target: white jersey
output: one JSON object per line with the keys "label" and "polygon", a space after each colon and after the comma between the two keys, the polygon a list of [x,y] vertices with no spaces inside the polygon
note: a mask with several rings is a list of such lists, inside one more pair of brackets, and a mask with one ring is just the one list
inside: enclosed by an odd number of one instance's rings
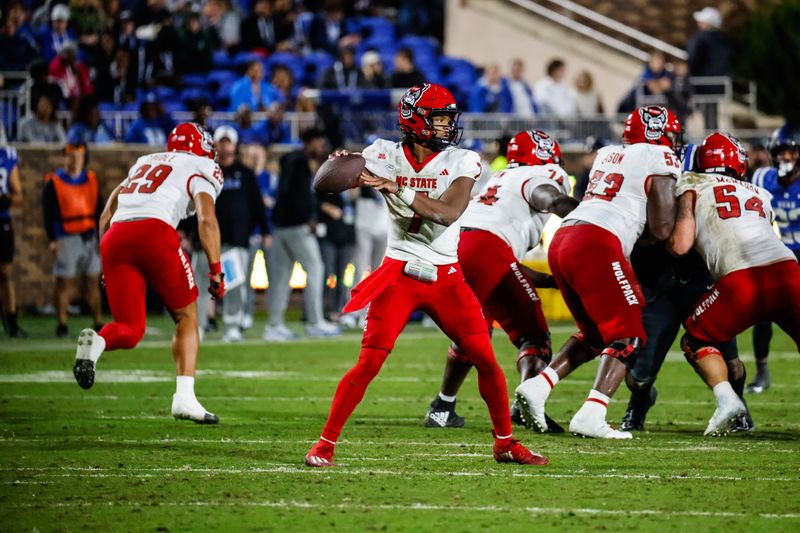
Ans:
{"label": "white jersey", "polygon": [[[437,200],[457,178],[465,176],[475,180],[481,175],[480,155],[473,151],[451,147],[436,153],[422,163],[417,163],[408,147],[402,143],[379,139],[362,151],[367,170],[376,175],[390,180]],[[419,259],[438,265],[457,263],[457,249],[460,230],[460,220],[447,227],[422,218],[395,195],[385,195],[392,222],[386,256],[403,261]]]}
{"label": "white jersey", "polygon": [[722,175],[687,172],[679,180],[677,190],[678,196],[691,191],[695,194],[694,214],[696,221],[695,248],[704,259],[714,279],[718,279],[725,275],[738,270],[765,265],[785,260],[795,260],[795,256],[782,242],[772,227],[774,213],[771,207],[771,194],[764,189],[744,181]]}
{"label": "white jersey", "polygon": [[501,170],[488,181],[479,195],[472,200],[461,218],[461,225],[488,231],[503,239],[512,249],[515,256],[520,262],[527,251],[539,244],[543,228],[551,214],[536,211],[533,207],[531,201],[533,191],[538,187],[544,185],[555,186],[563,195],[569,195],[570,189],[569,176],[558,164],[548,164],[536,166],[523,166]]}
{"label": "white jersey", "polygon": [[648,176],[661,175],[668,175],[677,179],[681,171],[680,163],[670,147],[643,143],[626,145],[614,145],[601,148],[598,153],[590,172],[590,180],[584,198],[577,208],[564,218],[567,220],[579,220],[588,222],[612,232],[619,238],[625,256],[629,257],[635,243],[643,232],[647,217],[647,194],[646,189]]}
{"label": "white jersey", "polygon": [[160,219],[175,228],[181,220],[194,214],[194,196],[202,191],[209,194],[215,201],[223,186],[223,176],[217,163],[211,159],[184,152],[163,152],[140,157],[130,170],[118,197],[118,206],[111,222],[148,218]]}

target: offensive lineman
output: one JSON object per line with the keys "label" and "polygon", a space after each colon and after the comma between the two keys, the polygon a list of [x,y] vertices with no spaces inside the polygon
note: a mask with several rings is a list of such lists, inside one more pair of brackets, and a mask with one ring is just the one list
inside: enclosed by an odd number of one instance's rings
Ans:
{"label": "offensive lineman", "polygon": [[[405,138],[397,143],[379,139],[363,151],[367,169],[361,176],[361,182],[382,192],[387,202],[393,223],[385,259],[381,266],[353,290],[353,298],[345,307],[344,312],[356,311],[370,304],[358,362],[341,379],[332,402],[330,413],[319,440],[306,455],[305,464],[315,467],[335,466],[333,459],[335,445],[342,428],[393,348],[396,339],[414,311],[418,309],[427,313],[451,339],[460,346],[477,369],[480,392],[487,404],[494,429],[493,455],[496,461],[536,465],[547,464],[547,458],[532,453],[513,438],[505,377],[495,358],[479,303],[465,281],[457,257],[459,218],[467,207],[474,182],[481,172],[479,156],[474,152],[456,148],[460,131],[457,127],[459,112],[454,98],[445,88],[435,84],[426,83],[409,88],[398,104],[399,124]],[[342,150],[332,156],[347,154]]]}
{"label": "offensive lineman", "polygon": [[146,317],[145,298],[147,285],[154,289],[168,309],[176,324],[172,347],[176,368],[176,388],[171,411],[175,419],[189,419],[201,424],[216,424],[217,416],[205,410],[195,396],[194,383],[199,337],[195,302],[198,292],[190,263],[183,251],[175,228],[180,220],[197,212],[199,236],[209,264],[210,291],[214,298],[222,298],[225,288],[220,263],[220,238],[214,203],[223,186],[222,172],[216,163],[212,139],[206,130],[194,123],[181,123],[171,133],[167,142],[167,152],[150,154],[139,158],[124,181],[114,189],[102,214],[100,222],[102,263],[107,295],[114,322],[107,324],[97,334],[91,329],[82,330],[79,337],[74,372],[78,384],[86,390],[93,385],[96,364],[103,352],[136,347],[144,334]]}
{"label": "offensive lineman", "polygon": [[681,341],[681,348],[715,394],[717,406],[705,432],[706,436],[726,433],[733,420],[745,412],[745,407],[728,383],[727,370],[718,346],[760,321],[772,320],[793,339],[800,351],[800,313],[797,306],[800,301],[800,268],[794,255],[772,230],[773,215],[770,192],[742,180],[745,174],[747,156],[737,140],[727,134],[715,133],[705,139],[698,155],[699,173],[689,172],[682,175],[677,187],[679,203],[675,227],[668,243],[669,249],[677,255],[686,254],[693,247],[703,258],[716,282],[695,307],[685,325],[686,333]]}
{"label": "offensive lineman", "polygon": [[[561,154],[559,144],[544,131],[534,130],[517,133],[509,142],[507,148],[508,165],[489,179],[479,195],[472,199],[461,219],[461,233],[458,246],[458,258],[466,281],[481,304],[490,335],[496,319],[518,351],[517,366],[522,381],[535,377],[551,360],[550,334],[535,287],[555,288],[549,275],[535,272],[522,265],[523,256],[540,242],[543,228],[552,213],[562,218],[578,206],[578,201],[570,197],[569,177],[561,166]],[[448,350],[441,392],[431,404],[425,419],[426,427],[462,427],[465,420],[455,413],[455,397],[472,364],[455,342]],[[547,421],[551,431],[564,431],[553,422]]]}
{"label": "offensive lineman", "polygon": [[[800,261],[800,128],[793,129],[787,124],[773,132],[769,144],[769,150],[772,166],[756,170],[752,179],[752,183],[767,190],[772,196],[772,205],[783,242],[795,255]],[[746,388],[749,393],[760,393],[766,390],[771,384],[768,362],[769,346],[772,335],[772,322],[760,322],[753,327],[753,342],[756,361],[756,377]]]}
{"label": "offensive lineman", "polygon": [[611,428],[605,420],[609,400],[625,376],[636,350],[646,341],[642,320],[644,298],[628,259],[635,243],[648,225],[650,234],[660,241],[668,238],[674,226],[674,193],[676,180],[680,174],[680,165],[674,151],[682,128],[673,113],[662,106],[642,106],[628,116],[623,136],[624,144],[605,147],[599,150],[591,172],[586,194],[580,205],[566,217],[550,245],[548,259],[554,278],[581,332],[569,339],[560,353],[541,374],[522,383],[515,391],[523,419],[531,429],[545,430],[544,404],[553,387],[580,364],[574,357],[580,353],[582,361],[595,354],[601,356],[596,379],[587,399],[571,420],[569,428],[572,433],[590,438],[630,439],[632,434]]}

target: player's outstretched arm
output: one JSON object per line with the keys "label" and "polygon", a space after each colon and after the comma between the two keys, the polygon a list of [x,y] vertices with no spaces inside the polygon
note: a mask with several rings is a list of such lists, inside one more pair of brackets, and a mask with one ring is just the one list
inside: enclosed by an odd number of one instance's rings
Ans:
{"label": "player's outstretched arm", "polygon": [[541,185],[532,190],[528,200],[535,210],[544,213],[551,213],[563,218],[577,207],[579,203],[578,200],[567,195],[562,194],[557,188],[551,185]]}
{"label": "player's outstretched arm", "polygon": [[110,222],[117,208],[117,201],[119,192],[124,184],[121,183],[112,191],[100,216],[99,223],[99,238],[101,239],[110,226]]}
{"label": "player's outstretched arm", "polygon": [[668,251],[674,255],[685,255],[690,251],[695,241],[696,223],[694,215],[694,194],[691,190],[681,195],[678,201],[678,207],[677,218],[674,229],[669,237],[667,244]]}
{"label": "player's outstretched arm", "polygon": [[468,205],[472,188],[476,180],[466,176],[462,176],[453,181],[439,199],[430,198],[422,194],[416,194],[414,190],[399,186],[396,182],[376,176],[366,171],[360,177],[361,183],[372,187],[384,194],[395,194],[415,212],[424,218],[445,226],[451,225],[461,216]]}
{"label": "player's outstretched arm", "polygon": [[668,239],[675,225],[675,191],[676,181],[673,176],[665,175],[656,175],[654,176],[649,176],[648,184],[649,184],[647,208],[647,216],[650,232],[657,240],[664,240]]}

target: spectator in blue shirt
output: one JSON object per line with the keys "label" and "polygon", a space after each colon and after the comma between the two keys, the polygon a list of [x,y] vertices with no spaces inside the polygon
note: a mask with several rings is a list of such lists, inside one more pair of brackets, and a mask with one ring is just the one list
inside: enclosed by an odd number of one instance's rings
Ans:
{"label": "spectator in blue shirt", "polygon": [[0,34],[0,70],[25,70],[29,62],[38,56],[36,43],[29,31],[24,28],[24,8],[19,4],[13,4],[3,19]]}
{"label": "spectator in blue shirt", "polygon": [[133,122],[125,135],[124,142],[131,143],[146,144],[152,146],[161,146],[166,144],[167,137],[173,126],[171,119],[165,112],[153,93],[149,93],[140,106],[140,117]]}
{"label": "spectator in blue shirt", "polygon": [[280,102],[275,102],[270,107],[268,111],[267,121],[264,122],[263,126],[267,144],[284,143],[292,142],[290,126],[284,119],[285,108]]}
{"label": "spectator in blue shirt", "polygon": [[74,31],[68,28],[70,13],[69,8],[63,4],[58,4],[52,9],[50,26],[42,30],[37,36],[41,56],[49,63],[61,50],[65,43],[77,41],[77,36]]}
{"label": "spectator in blue shirt", "polygon": [[507,81],[501,76],[500,67],[496,64],[491,64],[486,67],[484,74],[472,89],[469,102],[469,112],[500,112],[507,113],[512,111],[512,100]]}
{"label": "spectator in blue shirt", "polygon": [[102,123],[98,106],[96,99],[91,96],[81,98],[73,117],[73,123],[67,135],[69,144],[105,144],[114,142],[114,136],[111,131],[106,125]]}
{"label": "spectator in blue shirt", "polygon": [[234,83],[231,88],[229,111],[237,111],[242,104],[246,104],[252,111],[265,111],[273,101],[282,101],[282,96],[274,86],[264,80],[264,68],[262,64],[259,60],[254,60],[249,64],[245,75]]}

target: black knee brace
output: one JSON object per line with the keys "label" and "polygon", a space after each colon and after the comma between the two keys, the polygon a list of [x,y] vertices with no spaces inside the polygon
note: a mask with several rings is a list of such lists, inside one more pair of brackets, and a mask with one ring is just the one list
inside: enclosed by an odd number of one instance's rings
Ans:
{"label": "black knee brace", "polygon": [[606,348],[602,350],[601,355],[605,355],[620,360],[630,370],[635,362],[638,349],[641,344],[641,340],[637,337],[631,337],[616,340],[611,342]]}

